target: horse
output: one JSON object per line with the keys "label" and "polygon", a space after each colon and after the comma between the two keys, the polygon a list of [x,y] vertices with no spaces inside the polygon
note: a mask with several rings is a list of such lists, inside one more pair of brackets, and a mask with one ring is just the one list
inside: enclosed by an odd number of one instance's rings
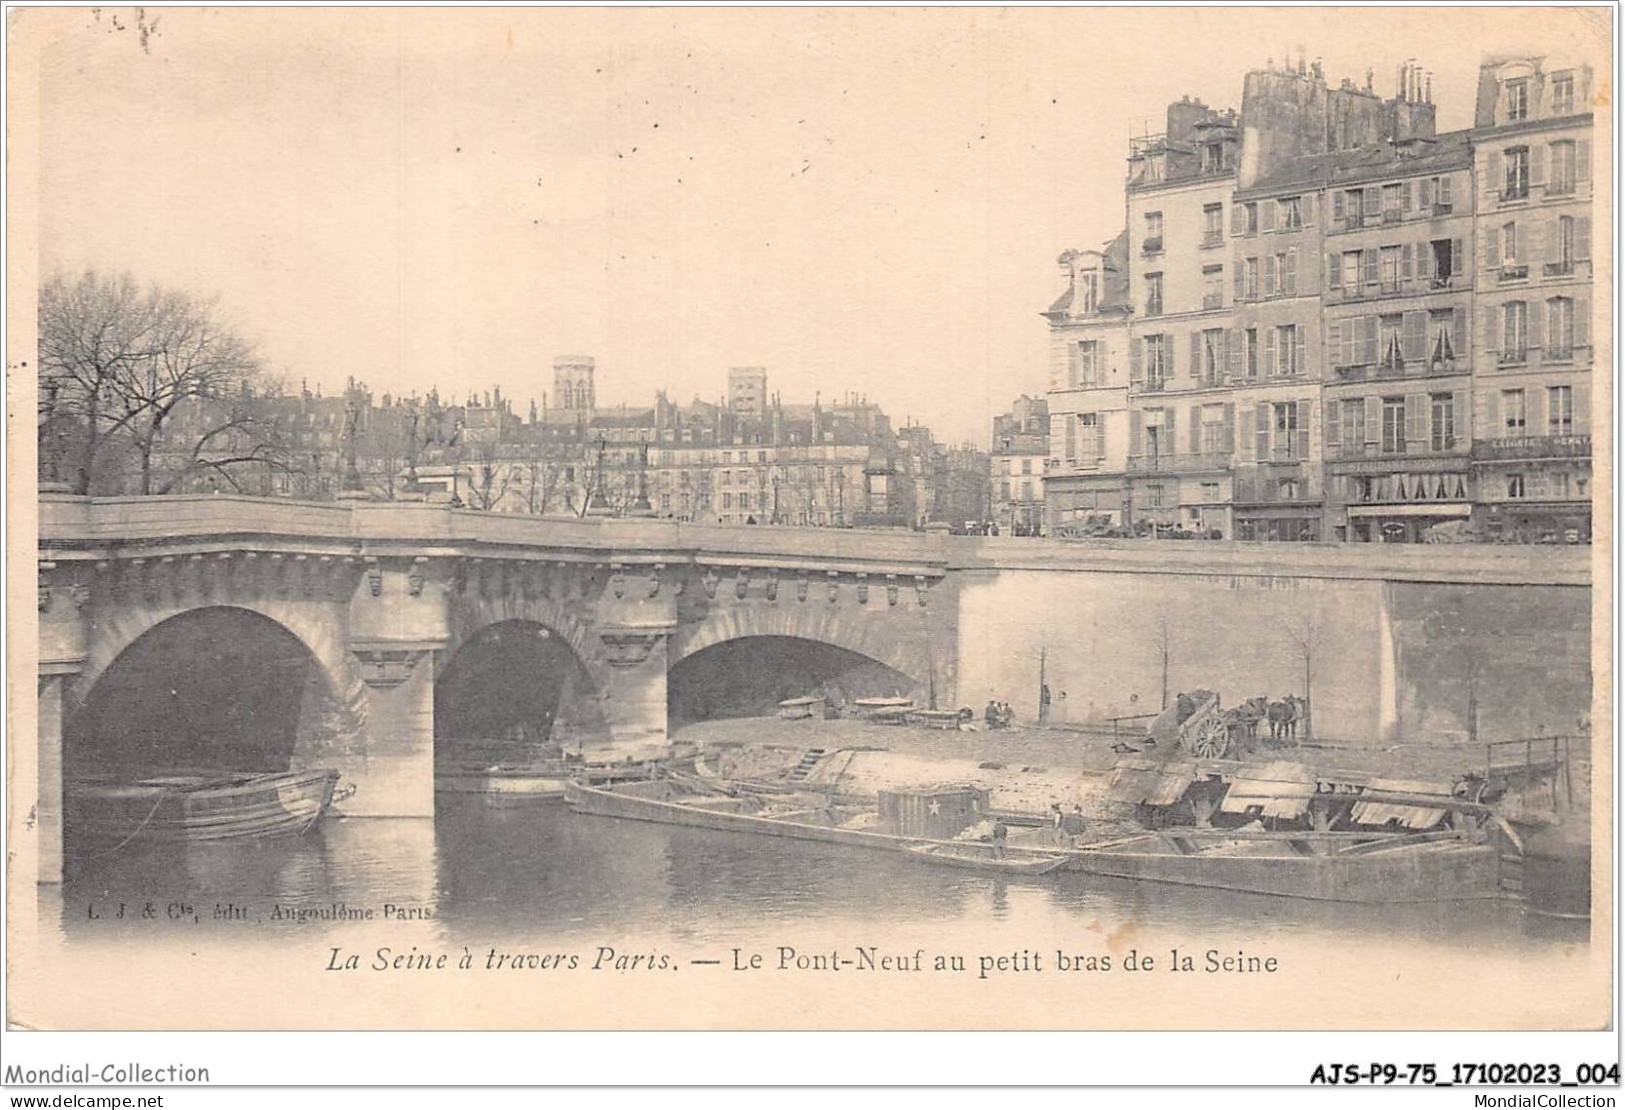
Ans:
{"label": "horse", "polygon": [[1284,696],[1284,700],[1268,703],[1266,715],[1270,725],[1270,733],[1272,741],[1296,740],[1297,707],[1294,698],[1289,694]]}

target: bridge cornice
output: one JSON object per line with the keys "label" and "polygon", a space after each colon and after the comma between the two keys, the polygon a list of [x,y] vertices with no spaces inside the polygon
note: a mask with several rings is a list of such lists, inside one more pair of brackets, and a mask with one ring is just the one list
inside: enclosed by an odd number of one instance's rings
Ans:
{"label": "bridge cornice", "polygon": [[40,559],[63,562],[158,557],[247,550],[312,556],[445,559],[474,558],[653,567],[770,569],[812,575],[861,573],[936,580],[952,572],[1047,571],[1588,587],[1604,548],[1467,545],[1272,544],[1204,541],[1055,541],[1008,537],[986,538],[875,530],[724,526],[651,519],[591,519],[494,514],[415,502],[307,502],[231,496],[90,498],[40,495]]}

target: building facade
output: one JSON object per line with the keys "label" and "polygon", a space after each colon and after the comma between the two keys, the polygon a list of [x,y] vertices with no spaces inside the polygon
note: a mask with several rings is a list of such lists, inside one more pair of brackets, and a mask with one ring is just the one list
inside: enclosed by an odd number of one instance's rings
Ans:
{"label": "building facade", "polygon": [[1014,402],[1010,411],[995,418],[993,425],[992,449],[989,456],[990,501],[989,520],[1006,534],[1037,535],[1045,531],[1045,468],[1050,455],[1050,419],[1047,400],[1023,395]]}

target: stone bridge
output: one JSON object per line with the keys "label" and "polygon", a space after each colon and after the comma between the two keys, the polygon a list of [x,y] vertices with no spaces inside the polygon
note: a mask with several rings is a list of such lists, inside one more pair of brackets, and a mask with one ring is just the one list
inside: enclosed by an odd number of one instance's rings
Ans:
{"label": "stone bridge", "polygon": [[[1227,699],[1312,690],[1319,728],[1362,743],[1481,731],[1463,720],[1488,705],[1538,706],[1546,728],[1590,710],[1590,550],[1112,542],[1074,544],[877,531],[708,526],[648,519],[555,519],[488,514],[420,503],[306,503],[221,496],[95,499],[40,494],[36,746],[13,745],[14,781],[44,882],[61,875],[61,781],[67,772],[166,765],[334,766],[358,784],[352,814],[432,815],[436,749],[534,722],[593,753],[623,755],[664,745],[670,721],[761,711],[779,698],[823,687],[846,697],[903,692],[936,706],[978,705],[995,696],[1035,715],[1039,668],[1058,694],[1056,716],[1071,723],[1156,708],[1166,686],[1219,688]],[[1473,657],[1469,694],[1436,656]],[[1539,658],[1557,677],[1528,674]]]}

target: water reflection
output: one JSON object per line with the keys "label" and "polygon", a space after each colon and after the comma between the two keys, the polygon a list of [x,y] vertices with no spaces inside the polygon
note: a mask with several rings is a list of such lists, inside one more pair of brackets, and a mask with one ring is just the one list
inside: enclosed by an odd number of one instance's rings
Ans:
{"label": "water reflection", "polygon": [[1062,935],[1126,920],[1188,934],[1404,939],[1483,948],[1585,940],[1586,926],[1525,916],[1514,905],[1492,902],[1395,906],[1327,904],[1070,874],[1026,878],[992,876],[927,867],[903,856],[858,849],[577,815],[557,803],[500,809],[477,798],[443,799],[438,820],[374,819],[332,820],[305,838],[136,850],[74,864],[54,908],[69,939],[101,937],[128,924],[111,917],[113,906],[196,906],[205,925],[243,930],[243,921],[210,921],[219,905],[242,907],[271,940],[278,913],[302,910],[313,917],[301,929],[343,928],[333,910],[429,911],[435,928],[454,938],[493,939],[578,934],[661,935],[693,943],[728,939],[744,928],[810,923],[828,927],[1021,921]]}

